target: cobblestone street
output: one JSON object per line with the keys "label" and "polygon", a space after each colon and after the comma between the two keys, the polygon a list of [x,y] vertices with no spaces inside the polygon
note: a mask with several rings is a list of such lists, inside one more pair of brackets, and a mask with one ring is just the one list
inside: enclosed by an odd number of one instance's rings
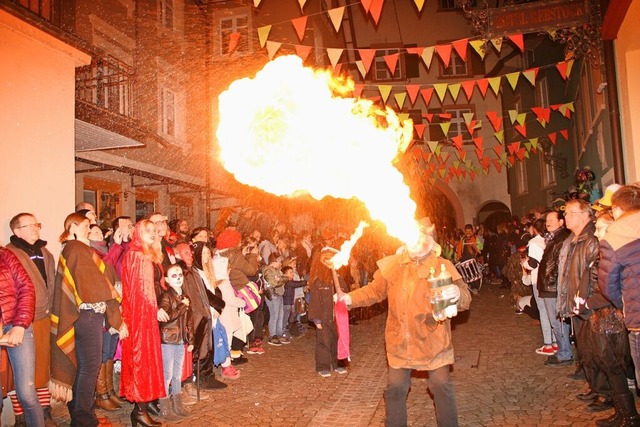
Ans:
{"label": "cobblestone street", "polygon": [[[197,426],[383,426],[385,413],[383,395],[387,368],[384,350],[384,314],[361,322],[351,328],[351,345],[352,361],[348,374],[322,378],[314,370],[314,334],[310,333],[286,346],[276,347],[265,345],[265,355],[248,355],[249,363],[241,366],[242,378],[230,382],[227,389],[212,391],[211,398],[191,407],[193,416],[171,425]],[[609,415],[612,411],[593,414],[586,411],[586,404],[574,396],[586,388],[584,382],[571,380],[567,376],[575,370],[572,366],[555,368],[544,366],[545,356],[537,355],[534,350],[542,344],[539,326],[528,315],[515,315],[506,289],[500,289],[495,285],[485,284],[475,297],[470,312],[461,314],[456,321],[453,334],[456,359],[453,375],[458,401],[460,426],[589,426],[595,424],[595,420]],[[426,379],[422,373],[415,373],[408,401],[409,426],[435,426],[433,403],[426,390]],[[109,419],[128,425],[131,406],[127,405],[123,410],[108,414]],[[58,422],[68,425],[68,413],[62,405],[56,405],[54,414]]]}

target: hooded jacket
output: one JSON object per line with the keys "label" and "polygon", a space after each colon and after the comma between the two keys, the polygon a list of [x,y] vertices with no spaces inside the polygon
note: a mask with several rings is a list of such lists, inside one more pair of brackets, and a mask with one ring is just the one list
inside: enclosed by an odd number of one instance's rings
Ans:
{"label": "hooded jacket", "polygon": [[625,323],[628,329],[636,331],[640,330],[640,211],[625,214],[609,226],[605,236],[600,242],[600,250],[601,256],[598,274],[598,285],[602,293],[618,308],[623,308]]}
{"label": "hooded jacket", "polygon": [[5,325],[12,324],[14,327],[19,326],[26,329],[30,326],[34,318],[35,292],[33,284],[28,274],[21,264],[17,257],[8,249],[0,247],[0,303],[2,315],[2,320]]}

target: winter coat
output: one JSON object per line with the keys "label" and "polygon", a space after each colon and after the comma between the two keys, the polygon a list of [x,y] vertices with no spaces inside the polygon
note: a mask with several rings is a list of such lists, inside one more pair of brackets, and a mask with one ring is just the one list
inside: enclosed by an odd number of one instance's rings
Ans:
{"label": "winter coat", "polygon": [[440,265],[444,264],[454,283],[460,288],[461,294],[457,305],[459,310],[467,310],[471,302],[471,293],[452,263],[432,253],[427,257],[418,261],[412,260],[405,250],[399,254],[391,255],[377,262],[378,269],[374,274],[373,281],[366,286],[351,292],[352,307],[368,306],[388,298],[388,313],[385,334],[387,355],[389,366],[397,369],[402,368],[422,370],[432,370],[454,363],[454,358],[451,334],[450,319],[438,324],[433,318],[429,301],[432,291],[428,281],[431,267],[440,272]]}
{"label": "winter coat", "polygon": [[250,253],[245,257],[240,247],[234,247],[223,251],[219,251],[220,255],[228,258],[230,271],[229,274],[229,279],[235,290],[240,290],[245,287],[249,281],[248,276],[255,276],[258,272],[259,266],[258,255],[254,253]]}
{"label": "winter coat", "polygon": [[[158,300],[158,307],[163,309],[169,317],[169,322],[159,322],[161,341],[162,344],[194,344],[194,339],[190,306],[185,305],[182,301],[184,295],[179,295],[173,288],[169,288],[161,294]],[[175,338],[168,332],[177,325],[179,333]]]}
{"label": "winter coat", "polygon": [[287,280],[284,286],[283,305],[294,305],[296,289],[306,286],[307,282],[303,280]]}
{"label": "winter coat", "polygon": [[[593,222],[589,222],[577,237],[572,232],[564,243],[568,248],[565,262],[559,273],[558,287],[557,314],[561,317],[570,317],[574,315],[575,300],[577,296],[587,300],[592,296],[597,285],[598,275],[599,247],[598,239],[594,236],[595,226]],[[586,313],[582,318],[588,318],[589,313]]]}
{"label": "winter coat", "polygon": [[551,240],[547,242],[545,249],[538,268],[538,275],[537,286],[541,298],[555,298],[557,295],[558,271],[559,254],[564,241],[570,233],[566,228],[562,227],[561,229],[557,230]]}
{"label": "winter coat", "polygon": [[195,346],[193,356],[194,360],[201,360],[205,359],[208,352],[212,347],[211,334],[207,332],[212,330],[211,317],[209,306],[204,283],[196,269],[194,267],[184,272],[184,278],[183,289],[184,293],[190,300],[190,305],[192,316],[192,323],[194,335],[194,339],[199,326],[203,321],[204,325],[202,331],[204,332],[200,338],[202,342],[194,342]]}
{"label": "winter coat", "polygon": [[[310,286],[310,295],[308,313],[308,318],[315,323],[319,324],[334,323],[334,307],[333,296],[335,292],[335,286],[333,282],[329,283],[323,281],[319,278],[316,278]],[[345,292],[348,288],[342,277],[339,277],[340,288]]]}
{"label": "winter coat", "polygon": [[0,247],[0,305],[2,313],[2,321],[4,325],[20,326],[26,329],[30,326],[34,318],[35,302],[35,291],[34,286],[27,272],[13,252],[6,248]]}
{"label": "winter coat", "polygon": [[631,212],[622,216],[607,228],[606,234],[600,242],[600,252],[601,256],[598,273],[598,285],[603,294],[618,308],[623,308],[625,323],[628,329],[636,331],[640,330],[640,212]]}
{"label": "winter coat", "polygon": [[269,265],[262,268],[264,280],[268,283],[275,295],[282,296],[284,295],[284,286],[286,282],[286,278],[282,275],[281,271],[272,265]]}

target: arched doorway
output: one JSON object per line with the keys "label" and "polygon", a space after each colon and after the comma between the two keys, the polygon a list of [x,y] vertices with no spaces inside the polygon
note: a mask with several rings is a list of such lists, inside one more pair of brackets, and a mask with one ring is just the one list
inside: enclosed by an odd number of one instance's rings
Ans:
{"label": "arched doorway", "polygon": [[478,212],[477,217],[478,224],[484,224],[488,228],[495,232],[498,223],[510,221],[511,217],[511,211],[503,202],[492,201],[483,205]]}

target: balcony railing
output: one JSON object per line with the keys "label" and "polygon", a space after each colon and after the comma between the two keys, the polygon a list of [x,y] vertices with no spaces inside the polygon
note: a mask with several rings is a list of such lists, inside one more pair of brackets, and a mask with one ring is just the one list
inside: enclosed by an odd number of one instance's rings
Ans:
{"label": "balcony railing", "polygon": [[133,102],[134,92],[133,71],[132,67],[112,57],[94,58],[90,65],[76,69],[76,99],[116,114],[130,118],[134,118],[134,107]]}

